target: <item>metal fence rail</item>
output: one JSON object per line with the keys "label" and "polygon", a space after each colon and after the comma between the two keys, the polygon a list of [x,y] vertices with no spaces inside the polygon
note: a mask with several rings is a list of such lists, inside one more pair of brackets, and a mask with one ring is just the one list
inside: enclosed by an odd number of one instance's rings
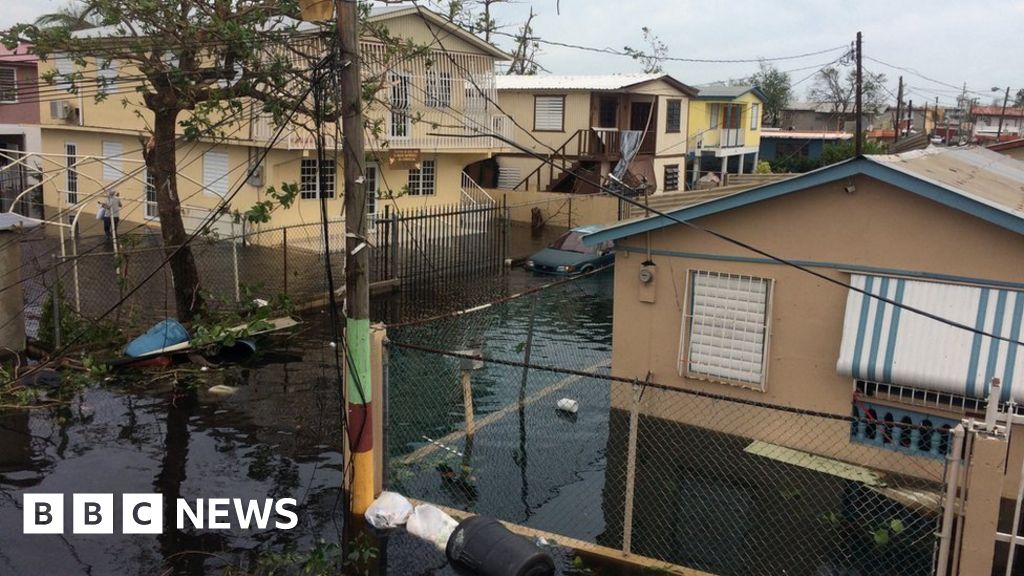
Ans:
{"label": "metal fence rail", "polygon": [[[601,279],[590,279],[475,312],[423,324],[389,329],[388,406],[389,483],[392,489],[412,497],[513,522],[560,535],[720,575],[931,574],[945,461],[893,449],[903,431],[847,415],[810,412],[684,390],[654,382],[627,381],[610,376],[610,300]],[[868,425],[881,441],[876,445],[853,442],[851,432]],[[563,398],[578,403],[575,414],[557,408]]]}

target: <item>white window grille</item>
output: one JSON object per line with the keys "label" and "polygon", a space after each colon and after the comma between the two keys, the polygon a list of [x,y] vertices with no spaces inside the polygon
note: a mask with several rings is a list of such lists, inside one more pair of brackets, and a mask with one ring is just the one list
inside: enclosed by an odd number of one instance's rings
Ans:
{"label": "white window grille", "polygon": [[565,96],[535,96],[534,129],[540,131],[562,131],[564,128],[564,112]]}
{"label": "white window grille", "polygon": [[97,64],[96,80],[97,82],[97,93],[106,95],[112,93],[118,76],[117,64],[117,60],[103,61],[98,59]]}
{"label": "white window grille", "polygon": [[[300,167],[300,198],[305,199],[314,199],[319,198],[318,191],[320,180],[317,159],[302,159]],[[325,160],[321,166],[323,173],[325,186],[324,195],[325,198],[334,198],[335,192],[335,165],[334,160]]]}
{"label": "white window grille", "polygon": [[73,205],[78,203],[78,175],[76,166],[77,162],[77,145],[73,143],[66,143],[65,148],[66,159],[65,188],[67,195],[67,204]]}
{"label": "white window grille", "polygon": [[679,369],[682,375],[700,377],[763,390],[765,385],[769,334],[771,280],[761,278],[702,271],[690,271],[687,310],[683,320]]}
{"label": "white window grille", "polygon": [[422,160],[420,169],[409,169],[408,192],[410,196],[423,196],[434,195],[436,189],[435,185],[436,171],[435,160]]}
{"label": "white window grille", "polygon": [[159,219],[159,214],[156,193],[156,187],[155,176],[147,170],[145,182],[145,218],[154,220]]}
{"label": "white window grille", "polygon": [[119,181],[123,176],[123,158],[124,153],[123,144],[119,142],[103,141],[101,146],[103,159],[102,162],[102,177],[104,181]]}
{"label": "white window grille", "polygon": [[511,189],[520,183],[522,179],[520,169],[508,167],[499,167],[498,176],[498,188],[505,189]]}
{"label": "white window grille", "polygon": [[750,130],[757,130],[760,117],[760,108],[759,104],[754,103],[751,107],[750,124]]}
{"label": "white window grille", "polygon": [[452,78],[450,73],[446,72],[428,71],[427,76],[426,106],[437,108],[446,108],[451,106],[452,88]]}
{"label": "white window grille", "polygon": [[211,151],[204,152],[203,159],[203,185],[206,191],[210,193],[222,196],[227,196],[229,185],[228,174],[229,170],[228,165],[228,154],[225,152]]}
{"label": "white window grille", "polygon": [[17,103],[17,80],[16,69],[12,67],[0,67],[0,103]]}
{"label": "white window grille", "polygon": [[390,138],[402,139],[411,137],[411,119],[410,110],[411,106],[410,95],[410,88],[411,80],[409,75],[402,73],[391,73],[391,92],[390,96],[391,108]]}
{"label": "white window grille", "polygon": [[62,90],[71,90],[74,85],[73,81],[74,67],[73,61],[68,56],[57,56],[54,61],[55,69],[54,83],[56,87]]}
{"label": "white window grille", "polygon": [[379,190],[378,177],[377,173],[378,167],[376,163],[366,163],[364,174],[365,190],[367,202],[367,219],[371,224],[375,223],[377,211],[377,198]]}

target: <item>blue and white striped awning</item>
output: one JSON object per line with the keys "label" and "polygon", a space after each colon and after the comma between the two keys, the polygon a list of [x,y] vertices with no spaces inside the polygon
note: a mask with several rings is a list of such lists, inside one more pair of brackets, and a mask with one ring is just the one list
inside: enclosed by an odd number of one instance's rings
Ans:
{"label": "blue and white striped awning", "polygon": [[[851,290],[848,295],[841,346],[837,369],[840,374],[862,380],[900,385],[977,398],[986,398],[991,378],[999,377],[1003,383],[1002,400],[1024,401],[1024,346],[982,335],[948,325]],[[852,286],[962,324],[1018,341],[1023,340],[1024,292],[1010,290],[938,283],[881,276],[852,275]]]}

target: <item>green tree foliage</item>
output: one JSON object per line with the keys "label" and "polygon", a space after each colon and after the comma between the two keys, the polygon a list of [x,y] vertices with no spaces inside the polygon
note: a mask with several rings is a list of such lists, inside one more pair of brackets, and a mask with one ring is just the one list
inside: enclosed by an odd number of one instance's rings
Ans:
{"label": "green tree foliage", "polygon": [[781,114],[792,98],[791,81],[789,74],[781,71],[773,65],[762,60],[759,65],[759,71],[746,79],[746,83],[759,87],[767,99],[764,105],[764,120],[767,125],[778,126],[781,118]]}
{"label": "green tree foliage", "polygon": [[[840,162],[853,157],[855,152],[855,146],[853,140],[849,140],[841,143],[828,144],[824,148],[821,159],[821,166],[825,166]],[[885,154],[887,151],[885,145],[876,141],[868,140],[863,143],[863,154],[867,155],[878,154]]]}

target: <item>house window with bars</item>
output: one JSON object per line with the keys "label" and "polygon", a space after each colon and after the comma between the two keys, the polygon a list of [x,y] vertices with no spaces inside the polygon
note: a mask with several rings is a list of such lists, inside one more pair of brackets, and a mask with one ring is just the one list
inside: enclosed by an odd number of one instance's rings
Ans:
{"label": "house window with bars", "polygon": [[408,192],[410,196],[425,196],[434,195],[436,188],[436,168],[434,160],[422,160],[420,169],[409,169]]}
{"label": "house window with bars", "polygon": [[0,103],[17,103],[17,88],[16,69],[12,67],[0,67]]}
{"label": "house window with bars", "polygon": [[446,108],[451,106],[452,88],[452,78],[450,73],[445,72],[429,71],[427,75],[426,105],[430,107],[439,108]]}
{"label": "house window with bars", "polygon": [[704,271],[689,271],[688,303],[682,325],[681,351],[679,368],[682,375],[701,378],[763,390],[765,385],[772,285],[769,279]]}
{"label": "house window with bars", "polygon": [[66,143],[65,148],[67,170],[65,174],[66,184],[65,188],[67,196],[67,204],[73,205],[78,203],[78,175],[76,166],[77,162],[77,145],[72,143]]}
{"label": "house window with bars", "polygon": [[[319,187],[320,179],[320,175],[318,169],[318,163],[316,159],[302,159],[300,169],[300,198],[305,199],[315,199],[320,197],[317,192]],[[320,167],[322,171],[325,189],[322,195],[326,198],[334,198],[335,194],[335,164],[333,160],[324,160]]]}
{"label": "house window with bars", "polygon": [[665,165],[664,169],[663,188],[664,191],[677,191],[679,188],[679,164],[672,164],[670,165]]}
{"label": "house window with bars", "polygon": [[407,74],[393,73],[391,77],[391,83],[390,102],[391,106],[390,119],[390,137],[396,139],[409,138],[411,134],[411,112],[410,89],[411,79]]}
{"label": "house window with bars", "polygon": [[155,176],[147,170],[146,174],[145,189],[145,218],[153,220],[159,219],[158,205],[157,202]]}

